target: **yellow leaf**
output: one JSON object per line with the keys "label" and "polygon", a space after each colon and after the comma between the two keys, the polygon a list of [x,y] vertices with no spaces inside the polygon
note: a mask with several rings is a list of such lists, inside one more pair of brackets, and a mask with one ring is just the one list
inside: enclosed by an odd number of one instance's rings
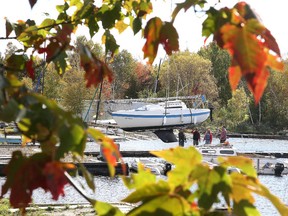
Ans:
{"label": "yellow leaf", "polygon": [[117,22],[116,21],[115,28],[117,29],[119,33],[122,33],[129,25],[123,22],[125,21],[121,20]]}

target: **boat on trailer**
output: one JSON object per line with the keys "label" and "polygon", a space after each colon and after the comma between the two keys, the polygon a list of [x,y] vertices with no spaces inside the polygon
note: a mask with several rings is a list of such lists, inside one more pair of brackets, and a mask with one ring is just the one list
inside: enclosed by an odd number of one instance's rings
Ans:
{"label": "boat on trailer", "polygon": [[221,156],[225,157],[230,156],[242,156],[250,158],[253,162],[254,166],[256,170],[259,175],[272,175],[279,176],[288,174],[288,164],[283,162],[284,161],[279,160],[273,156],[265,156],[256,154],[252,154],[238,153],[236,148],[235,148],[231,145],[225,145],[221,144],[217,145],[213,145],[209,144],[210,145],[205,145],[197,147],[197,150],[203,155],[203,159],[208,162],[215,163],[217,163],[217,157]]}
{"label": "boat on trailer", "polygon": [[148,104],[138,108],[129,110],[120,110],[111,112],[112,117],[116,122],[119,127],[127,131],[131,130],[152,129],[162,128],[181,127],[194,124],[198,124],[204,122],[210,115],[210,109],[200,108],[188,108],[184,102],[180,100],[173,100],[171,101],[160,102],[156,104]]}

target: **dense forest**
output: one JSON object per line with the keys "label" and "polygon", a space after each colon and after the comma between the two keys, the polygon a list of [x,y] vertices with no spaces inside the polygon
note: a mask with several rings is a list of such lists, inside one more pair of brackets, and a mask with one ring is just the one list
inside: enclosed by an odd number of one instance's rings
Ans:
{"label": "dense forest", "polygon": [[[288,73],[287,69],[282,73],[271,71],[267,87],[259,103],[255,104],[252,93],[248,89],[246,82],[242,81],[235,92],[232,94],[227,72],[231,61],[228,52],[218,47],[216,43],[212,43],[202,48],[196,53],[192,53],[188,51],[184,51],[176,53],[170,56],[166,56],[159,62],[153,65],[146,64],[135,59],[127,50],[123,50],[115,55],[113,59],[104,59],[104,51],[100,44],[95,44],[92,40],[88,40],[83,36],[79,36],[74,43],[76,48],[78,44],[83,43],[90,47],[94,54],[99,58],[107,61],[113,73],[114,78],[112,83],[103,80],[101,93],[99,89],[91,88],[86,88],[84,76],[84,71],[80,66],[80,58],[79,53],[75,52],[69,54],[70,71],[59,77],[55,71],[55,67],[51,64],[46,67],[38,68],[35,74],[36,78],[33,81],[23,74],[18,75],[30,88],[39,93],[42,93],[49,98],[58,100],[65,109],[73,112],[78,115],[83,112],[84,101],[99,97],[100,93],[102,100],[124,99],[131,98],[168,97],[199,95],[205,95],[207,102],[214,107],[213,114],[213,121],[206,121],[202,126],[216,128],[220,125],[226,125],[229,131],[240,132],[285,134],[287,129],[288,101],[286,95],[288,91]],[[1,61],[5,62],[9,57],[17,48],[10,42],[4,54],[1,55]],[[41,57],[37,60],[41,63]],[[287,65],[287,60],[283,62]]]}

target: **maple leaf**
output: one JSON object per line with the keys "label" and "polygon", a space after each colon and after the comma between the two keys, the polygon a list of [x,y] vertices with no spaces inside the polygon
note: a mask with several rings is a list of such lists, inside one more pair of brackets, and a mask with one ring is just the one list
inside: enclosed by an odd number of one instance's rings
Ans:
{"label": "maple leaf", "polygon": [[28,73],[28,75],[33,81],[35,78],[35,71],[33,67],[33,61],[32,56],[31,56],[30,60],[26,62],[26,69]]}
{"label": "maple leaf", "polygon": [[143,47],[142,50],[144,53],[144,58],[148,58],[149,59],[149,63],[152,64],[157,54],[158,50],[160,33],[162,25],[162,20],[159,18],[157,17],[153,17],[155,18],[150,19],[147,24],[144,30],[144,38],[146,38],[146,42]]}
{"label": "maple leaf", "polygon": [[2,187],[1,196],[2,197],[7,193],[10,188],[11,192],[10,197],[10,202],[13,207],[20,208],[24,208],[28,206],[32,199],[33,190],[39,187],[46,188],[46,182],[44,177],[42,174],[42,170],[43,166],[49,159],[46,154],[40,153],[36,154],[29,158],[22,155],[21,151],[14,151],[11,160],[6,166],[4,171],[7,177],[6,181]]}
{"label": "maple leaf", "polygon": [[29,2],[32,9],[35,4],[36,4],[37,0],[29,0]]}
{"label": "maple leaf", "polygon": [[126,167],[121,156],[120,151],[119,153],[119,148],[115,142],[114,144],[114,141],[108,137],[104,136],[102,140],[102,150],[104,157],[107,162],[109,170],[111,176],[114,176],[115,174],[115,166],[116,166],[118,161],[120,160],[122,161],[121,165],[122,167],[123,173],[126,173]]}
{"label": "maple leaf", "polygon": [[69,46],[71,36],[70,36],[74,29],[73,25],[69,24],[63,24],[62,29],[58,29],[58,31],[55,37],[50,38],[49,41],[50,43],[44,48],[39,48],[38,50],[39,54],[45,53],[47,54],[46,61],[48,63],[52,61],[62,52]]}
{"label": "maple leaf", "polygon": [[5,17],[5,21],[6,33],[6,37],[7,39],[12,32],[13,30],[13,27],[10,21]]}
{"label": "maple leaf", "polygon": [[178,51],[179,49],[179,44],[178,39],[179,37],[177,32],[172,23],[168,22],[164,22],[160,32],[160,42],[163,46],[165,50],[168,55],[171,55],[173,51]]}
{"label": "maple leaf", "polygon": [[86,86],[89,87],[93,85],[97,87],[99,83],[101,83],[104,78],[107,78],[109,82],[112,82],[113,76],[113,74],[106,64],[94,56],[91,52],[86,46],[82,45],[80,45],[80,64],[84,69],[86,73],[85,74],[85,78],[87,81]]}
{"label": "maple leaf", "polygon": [[144,31],[144,38],[146,38],[146,42],[143,47],[142,50],[144,53],[144,58],[148,58],[149,59],[149,63],[152,64],[157,54],[159,44],[162,44],[164,49],[168,55],[171,55],[173,51],[178,51],[179,49],[178,34],[175,28],[172,23],[173,22],[162,22],[161,18],[156,17],[151,19],[150,19],[147,24]]}
{"label": "maple leaf", "polygon": [[254,94],[255,105],[259,102],[267,85],[269,74],[269,69],[271,68],[283,72],[284,66],[281,60],[280,50],[276,41],[270,32],[259,20],[257,16],[247,3],[243,2],[238,2],[232,9],[224,8],[218,11],[214,9],[209,10],[208,17],[203,24],[203,35],[208,36],[213,33],[214,35],[214,39],[220,47],[226,49],[230,54],[232,63],[229,69],[229,80],[232,90],[236,89],[242,76],[246,79],[249,89]]}
{"label": "maple leaf", "polygon": [[46,178],[46,190],[49,190],[51,193],[54,200],[57,200],[60,195],[65,195],[64,192],[64,187],[68,182],[69,184],[68,180],[65,175],[65,170],[69,169],[73,169],[76,167],[72,164],[65,164],[60,162],[54,161],[52,162],[46,163],[44,168],[43,172]]}
{"label": "maple leaf", "polygon": [[10,202],[13,207],[20,208],[25,208],[31,203],[32,199],[33,190],[38,188],[42,188],[46,191],[50,191],[53,196],[53,199],[58,199],[59,195],[64,195],[64,185],[69,183],[64,174],[65,170],[69,169],[73,169],[76,167],[72,164],[64,164],[59,162],[51,161],[51,157],[43,153],[39,153],[35,154],[30,157],[23,156],[21,151],[14,151],[12,157],[4,171],[7,177],[6,181],[2,187],[1,196],[2,197],[7,193],[10,188],[11,192],[10,197]]}

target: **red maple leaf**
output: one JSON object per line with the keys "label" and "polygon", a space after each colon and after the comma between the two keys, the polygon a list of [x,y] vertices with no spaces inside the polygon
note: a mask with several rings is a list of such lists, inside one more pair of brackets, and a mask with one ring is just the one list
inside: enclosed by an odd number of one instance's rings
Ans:
{"label": "red maple leaf", "polygon": [[52,162],[46,163],[44,168],[43,170],[44,176],[45,174],[46,186],[46,190],[50,191],[54,200],[57,200],[60,195],[65,195],[64,192],[64,186],[68,183],[69,183],[65,175],[65,170],[69,168],[73,168],[75,166],[71,164],[64,164],[60,162],[54,161]]}
{"label": "red maple leaf", "polygon": [[33,190],[38,188],[42,188],[46,191],[50,191],[54,199],[58,199],[59,195],[64,195],[64,185],[68,183],[64,173],[66,169],[70,169],[74,167],[74,165],[51,161],[51,157],[43,153],[37,153],[30,157],[23,156],[20,151],[14,151],[12,157],[5,169],[6,177],[7,175],[6,181],[2,187],[1,196],[3,198],[10,188],[10,202],[12,207],[19,208],[23,208],[27,207],[32,200],[32,196]]}
{"label": "red maple leaf", "polygon": [[101,83],[103,79],[107,78],[109,82],[112,82],[113,77],[113,73],[112,72],[106,64],[94,56],[91,52],[86,46],[82,45],[80,47],[80,63],[81,65],[84,69],[86,73],[85,74],[85,78],[87,81],[86,86],[89,87],[93,85],[97,87],[99,83]]}
{"label": "red maple leaf", "polygon": [[35,71],[33,67],[33,60],[31,57],[30,60],[26,62],[26,69],[28,73],[28,75],[33,81],[35,78]]}

